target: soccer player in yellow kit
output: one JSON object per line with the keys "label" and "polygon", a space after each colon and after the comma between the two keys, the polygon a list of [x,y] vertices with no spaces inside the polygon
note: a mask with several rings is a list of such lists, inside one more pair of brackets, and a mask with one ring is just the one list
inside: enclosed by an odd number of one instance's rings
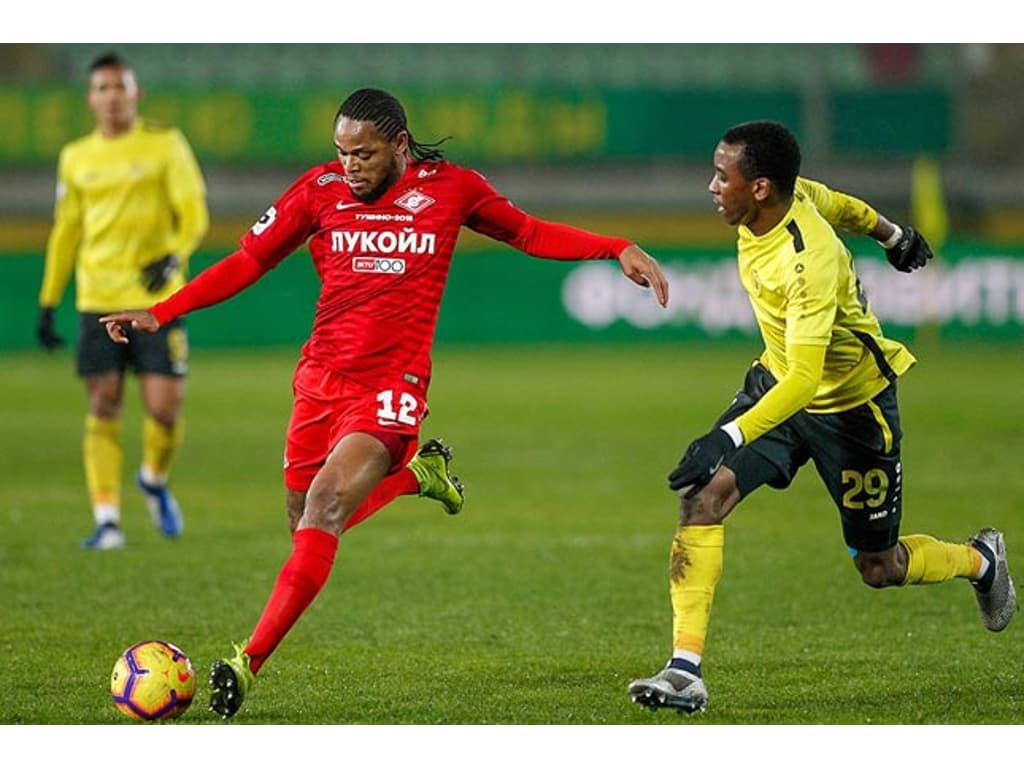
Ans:
{"label": "soccer player in yellow kit", "polygon": [[182,322],[168,323],[157,335],[141,334],[129,346],[115,345],[97,320],[102,314],[126,307],[143,308],[168,297],[184,284],[188,260],[207,231],[209,222],[205,184],[199,166],[184,136],[176,129],[155,125],[137,116],[140,93],[132,68],[116,54],[105,54],[91,63],[87,100],[96,122],[95,131],[66,145],[60,152],[54,225],[47,244],[37,335],[44,348],[53,349],[65,343],[54,328],[54,308],[59,305],[74,268],[76,277],[76,306],[81,318],[75,368],[86,384],[88,403],[83,445],[85,475],[96,525],[93,534],[82,542],[84,548],[106,550],[125,546],[120,522],[120,491],[123,454],[120,432],[124,372],[129,366],[137,373],[146,414],[142,431],[142,461],[136,480],[155,525],[168,537],[180,536],[183,524],[181,510],[167,486],[170,467],[183,436],[182,404],[188,361],[187,336]]}
{"label": "soccer player in yellow kit", "polygon": [[674,632],[673,653],[666,667],[654,676],[633,681],[628,690],[633,700],[642,706],[690,712],[706,709],[708,697],[701,666],[713,595],[723,569],[724,519],[740,501],[762,485],[785,489],[803,464],[811,459],[840,512],[844,539],[865,584],[876,588],[944,582],[960,576],[972,583],[985,627],[995,632],[1005,628],[1016,610],[1015,590],[1007,568],[1003,533],[987,527],[962,544],[945,542],[924,534],[900,535],[901,500],[900,428],[895,381],[916,362],[907,347],[884,336],[856,274],[853,259],[832,226],[881,240],[891,264],[905,272],[924,265],[931,254],[926,242],[910,227],[898,227],[860,200],[799,177],[800,151],[795,137],[778,122],[758,121],[731,127],[716,147],[710,191],[724,220],[738,228],[739,277],[752,305],[766,349],[747,372],[743,387],[709,433],[693,442],[669,477],[670,488],[681,493],[680,521],[671,546],[669,576]]}

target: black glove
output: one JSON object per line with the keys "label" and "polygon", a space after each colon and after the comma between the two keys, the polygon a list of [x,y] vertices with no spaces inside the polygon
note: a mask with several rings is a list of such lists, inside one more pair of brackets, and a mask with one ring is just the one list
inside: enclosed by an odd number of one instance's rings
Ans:
{"label": "black glove", "polygon": [[717,427],[708,434],[692,442],[677,466],[668,476],[669,485],[672,490],[678,491],[687,486],[694,486],[685,494],[685,498],[692,498],[706,485],[725,460],[738,450],[729,434],[723,429]]}
{"label": "black glove", "polygon": [[40,311],[37,327],[37,337],[41,345],[48,350],[52,350],[64,345],[65,342],[63,338],[56,334],[54,327],[54,307],[42,307]]}
{"label": "black glove", "polygon": [[163,288],[178,268],[179,264],[177,256],[173,254],[168,254],[144,267],[141,271],[141,281],[148,292],[154,293]]}
{"label": "black glove", "polygon": [[885,249],[886,257],[893,267],[902,272],[910,272],[925,265],[934,256],[926,240],[916,230],[909,226],[903,226],[901,239],[893,247]]}

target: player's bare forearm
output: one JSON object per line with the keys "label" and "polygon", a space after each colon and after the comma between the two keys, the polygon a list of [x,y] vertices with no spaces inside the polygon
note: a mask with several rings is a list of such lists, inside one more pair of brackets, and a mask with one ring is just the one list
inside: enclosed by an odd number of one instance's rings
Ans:
{"label": "player's bare forearm", "polygon": [[99,322],[104,324],[109,337],[116,343],[127,344],[129,340],[125,332],[126,328],[152,333],[158,330],[161,324],[152,313],[146,310],[132,310],[107,314],[99,318]]}
{"label": "player's bare forearm", "polygon": [[667,306],[669,291],[668,282],[657,261],[638,246],[634,244],[624,249],[619,255],[618,259],[623,272],[631,280],[641,286],[649,287],[653,290],[658,303],[663,307]]}
{"label": "player's bare forearm", "polygon": [[879,213],[877,223],[874,229],[869,235],[874,239],[880,242],[884,242],[890,238],[896,231],[896,225]]}

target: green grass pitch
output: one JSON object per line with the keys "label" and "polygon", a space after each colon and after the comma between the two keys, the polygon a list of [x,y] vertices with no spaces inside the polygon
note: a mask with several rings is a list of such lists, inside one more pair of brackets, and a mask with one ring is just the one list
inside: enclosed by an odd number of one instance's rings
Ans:
{"label": "green grass pitch", "polygon": [[[683,450],[728,403],[758,345],[739,343],[622,346],[438,348],[425,438],[440,435],[455,448],[454,470],[468,485],[464,514],[448,518],[437,503],[406,496],[344,536],[330,582],[265,667],[235,724],[511,724],[522,725],[1005,724],[1021,722],[1024,705],[1024,618],[999,635],[984,631],[967,583],[875,591],[861,584],[842,542],[837,515],[812,468],[806,468],[788,492],[762,490],[735,510],[727,525],[725,572],[717,592],[704,665],[711,707],[692,719],[641,710],[625,694],[629,680],[657,671],[671,651],[666,567],[677,507],[664,478]],[[0,646],[2,661],[1,724],[128,724],[109,701],[108,678],[117,654],[135,641],[159,637],[187,651],[201,680],[196,703],[177,723],[218,724],[206,707],[205,678],[211,661],[250,632],[289,549],[279,464],[296,350],[244,352],[198,350],[189,383],[186,440],[172,482],[186,515],[185,534],[167,542],[152,528],[130,479],[138,460],[140,409],[134,380],[130,380],[124,417],[126,550],[96,554],[78,549],[91,527],[79,457],[85,395],[72,373],[71,352],[14,354],[1,357]],[[905,485],[904,530],[960,541],[987,524],[1001,527],[1007,536],[1011,569],[1024,579],[1024,490],[1020,348],[947,344],[915,349],[921,362],[901,383]]]}

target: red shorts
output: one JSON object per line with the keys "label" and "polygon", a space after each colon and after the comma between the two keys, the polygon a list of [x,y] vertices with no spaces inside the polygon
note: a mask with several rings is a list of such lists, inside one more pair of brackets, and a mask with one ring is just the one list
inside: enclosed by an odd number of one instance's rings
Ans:
{"label": "red shorts", "polygon": [[356,432],[371,434],[381,440],[388,448],[393,460],[390,473],[401,469],[416,450],[420,425],[427,412],[425,390],[399,380],[394,387],[371,389],[308,358],[301,358],[292,380],[294,401],[286,436],[284,460],[285,486],[292,491],[305,492],[335,446],[344,436]]}

